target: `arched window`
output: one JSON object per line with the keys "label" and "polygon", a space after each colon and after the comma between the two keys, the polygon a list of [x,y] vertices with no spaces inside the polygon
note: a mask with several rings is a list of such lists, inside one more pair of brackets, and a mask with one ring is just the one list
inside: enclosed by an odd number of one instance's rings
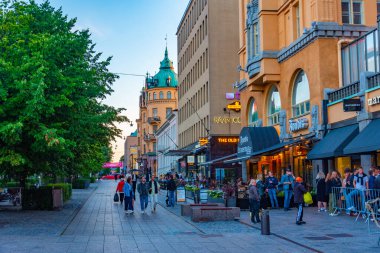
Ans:
{"label": "arched window", "polygon": [[309,83],[306,74],[301,70],[297,75],[294,83],[293,90],[292,99],[293,117],[295,117],[306,114],[310,112],[310,96]]}
{"label": "arched window", "polygon": [[148,99],[150,102],[151,98],[151,93],[148,93]]}
{"label": "arched window", "polygon": [[171,99],[171,92],[169,90],[167,93],[167,99]]}
{"label": "arched window", "polygon": [[256,104],[254,99],[251,99],[249,106],[248,119],[248,125],[250,126],[254,126],[258,119],[258,115],[257,104]]}
{"label": "arched window", "polygon": [[156,100],[157,99],[157,95],[154,91],[153,96],[153,100]]}
{"label": "arched window", "polygon": [[270,91],[269,93],[268,100],[268,125],[275,125],[279,123],[279,113],[281,109],[281,104],[280,95],[277,87],[275,86],[273,86]]}
{"label": "arched window", "polygon": [[159,99],[164,99],[164,96],[163,91],[160,91],[159,94]]}

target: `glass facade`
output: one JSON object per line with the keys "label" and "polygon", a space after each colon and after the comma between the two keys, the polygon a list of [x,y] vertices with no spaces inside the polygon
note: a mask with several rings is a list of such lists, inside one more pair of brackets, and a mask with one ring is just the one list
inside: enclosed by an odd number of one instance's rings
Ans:
{"label": "glass facade", "polygon": [[378,39],[378,35],[377,30],[375,30],[356,40],[345,47],[343,47],[341,52],[342,62],[342,69],[343,85],[345,86],[359,81],[359,73],[364,71],[375,72],[379,72],[379,49],[377,45]]}
{"label": "glass facade", "polygon": [[310,96],[309,83],[306,75],[302,69],[297,75],[297,76],[294,83],[292,99],[293,115],[295,117],[306,114],[310,112]]}
{"label": "glass facade", "polygon": [[279,113],[281,109],[281,101],[279,92],[277,87],[275,86],[273,86],[270,91],[269,93],[268,100],[268,125],[275,125],[279,123]]}

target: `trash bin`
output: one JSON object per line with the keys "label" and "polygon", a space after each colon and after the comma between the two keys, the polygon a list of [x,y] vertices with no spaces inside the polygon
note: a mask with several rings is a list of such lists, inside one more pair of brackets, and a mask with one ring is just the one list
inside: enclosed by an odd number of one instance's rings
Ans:
{"label": "trash bin", "polygon": [[261,222],[261,234],[264,235],[270,235],[270,221],[269,212],[268,210],[264,210],[262,213]]}

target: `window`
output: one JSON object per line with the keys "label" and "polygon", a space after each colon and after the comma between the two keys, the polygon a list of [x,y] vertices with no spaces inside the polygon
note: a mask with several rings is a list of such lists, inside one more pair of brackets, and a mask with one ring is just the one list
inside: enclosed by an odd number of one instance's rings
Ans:
{"label": "window", "polygon": [[157,125],[153,125],[153,133],[156,134],[158,126]]}
{"label": "window", "polygon": [[148,96],[148,100],[151,100],[151,94],[149,92]]}
{"label": "window", "polygon": [[168,118],[172,112],[172,108],[166,108],[166,118]]}
{"label": "window", "polygon": [[362,12],[363,14],[362,5],[362,0],[342,0],[341,6],[342,8],[342,23],[345,24],[363,24],[363,19]]}
{"label": "window", "polygon": [[256,123],[258,119],[258,113],[257,106],[255,102],[255,99],[251,99],[250,106],[249,104],[248,121],[248,125],[251,126],[255,126]]}
{"label": "window", "polygon": [[157,108],[153,108],[152,111],[153,117],[157,117],[158,113]]}
{"label": "window", "polygon": [[279,113],[281,109],[281,104],[280,95],[277,87],[275,86],[273,86],[270,91],[269,94],[268,99],[268,125],[275,125],[279,123]]}
{"label": "window", "polygon": [[144,112],[143,117],[143,122],[146,122],[146,116]]}
{"label": "window", "polygon": [[300,7],[298,4],[295,8],[296,18],[296,30],[297,38],[301,36],[301,32],[300,19]]}
{"label": "window", "polygon": [[159,99],[164,99],[164,96],[163,91],[160,91],[159,94]]}
{"label": "window", "polygon": [[171,94],[171,92],[169,90],[167,93],[167,99],[172,99]]}
{"label": "window", "polygon": [[293,117],[297,117],[301,115],[303,115],[310,112],[310,96],[309,83],[306,75],[302,69],[297,75],[297,76],[294,83],[292,99],[293,115]]}
{"label": "window", "polygon": [[154,91],[153,96],[153,100],[156,100],[157,99],[157,95]]}

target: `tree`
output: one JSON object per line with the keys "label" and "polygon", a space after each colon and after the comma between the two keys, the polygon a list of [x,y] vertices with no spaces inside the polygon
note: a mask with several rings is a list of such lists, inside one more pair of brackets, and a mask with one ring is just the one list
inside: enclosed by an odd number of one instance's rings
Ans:
{"label": "tree", "polygon": [[102,100],[113,92],[111,86],[118,76],[108,71],[111,57],[101,60],[101,53],[96,52],[89,30],[75,31],[76,19],[69,19],[63,14],[61,9],[54,9],[47,1],[39,5],[34,2],[0,0],[0,27],[0,170],[5,174],[17,176],[23,185],[27,176],[36,173],[43,173],[57,175],[72,175],[90,172],[96,168],[98,172],[111,153],[110,144],[116,137],[121,135],[121,130],[116,127],[115,122],[129,121],[126,117],[119,114],[125,109],[116,108],[103,104]]}

